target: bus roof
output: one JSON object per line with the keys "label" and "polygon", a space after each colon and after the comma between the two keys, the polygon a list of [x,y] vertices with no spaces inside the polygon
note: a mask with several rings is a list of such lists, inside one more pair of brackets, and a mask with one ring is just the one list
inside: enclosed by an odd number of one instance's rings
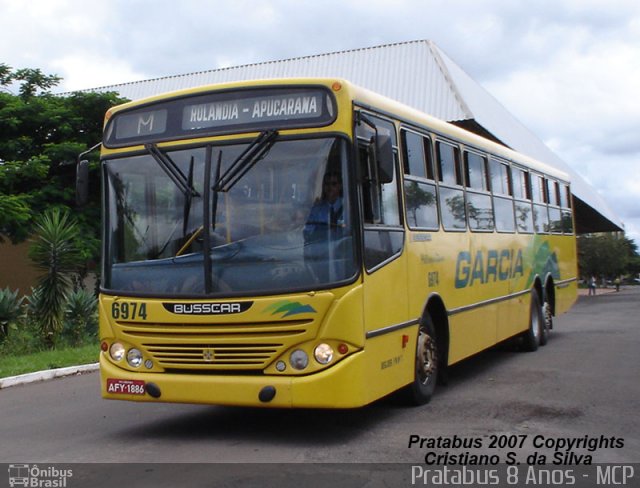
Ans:
{"label": "bus roof", "polygon": [[332,86],[335,82],[339,82],[343,88],[349,90],[349,95],[355,103],[398,119],[415,127],[433,131],[443,137],[453,139],[461,142],[465,145],[529,168],[567,182],[569,181],[569,175],[555,167],[515,151],[502,145],[445,121],[362,87],[344,79],[334,78],[276,78],[270,79],[253,80],[205,85],[168,92],[137,100],[113,107],[107,113],[107,119],[118,112],[129,109],[166,100],[201,94],[213,91],[228,90],[236,88],[271,86],[319,85]]}
{"label": "bus roof", "polygon": [[[362,87],[350,84],[352,88],[356,102],[362,103],[386,112],[406,122],[414,124],[418,127],[427,128],[443,136],[458,140],[466,145],[519,164],[527,166],[534,170],[568,182],[570,178],[567,173],[551,165],[523,154],[469,131],[454,124],[437,118]],[[344,83],[349,84],[344,80],[340,80]]]}

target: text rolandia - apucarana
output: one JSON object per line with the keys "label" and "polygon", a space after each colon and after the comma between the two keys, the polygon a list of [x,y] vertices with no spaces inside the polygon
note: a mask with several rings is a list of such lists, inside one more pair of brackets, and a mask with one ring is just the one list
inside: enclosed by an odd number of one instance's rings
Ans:
{"label": "text rolandia - apucarana", "polygon": [[253,119],[292,116],[301,116],[318,115],[319,109],[316,96],[293,96],[289,97],[269,98],[254,101],[250,109],[242,107],[239,102],[216,102],[190,106],[190,123],[203,122],[236,120],[246,117]]}

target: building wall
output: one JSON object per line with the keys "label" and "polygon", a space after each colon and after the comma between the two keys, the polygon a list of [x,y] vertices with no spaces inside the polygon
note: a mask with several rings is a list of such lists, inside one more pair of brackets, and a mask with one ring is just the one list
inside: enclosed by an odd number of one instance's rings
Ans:
{"label": "building wall", "polygon": [[16,245],[12,244],[9,239],[3,238],[3,242],[0,243],[0,290],[8,287],[12,290],[18,289],[21,295],[30,295],[32,287],[36,284],[38,272],[33,266],[28,256],[28,251],[30,244],[30,240]]}

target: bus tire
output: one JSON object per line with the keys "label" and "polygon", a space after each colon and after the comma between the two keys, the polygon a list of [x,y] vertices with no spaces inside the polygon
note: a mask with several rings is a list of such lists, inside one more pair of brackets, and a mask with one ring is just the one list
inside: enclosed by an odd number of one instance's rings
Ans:
{"label": "bus tire", "polygon": [[541,344],[541,338],[543,334],[544,325],[544,321],[538,293],[534,288],[531,292],[531,297],[529,327],[527,331],[523,335],[523,348],[525,351],[532,352],[536,351]]}
{"label": "bus tire", "polygon": [[438,377],[439,365],[439,358],[437,341],[434,324],[432,318],[427,314],[419,328],[416,347],[414,377],[414,381],[408,387],[408,391],[411,403],[415,405],[423,405],[428,403],[431,399],[435,390]]}

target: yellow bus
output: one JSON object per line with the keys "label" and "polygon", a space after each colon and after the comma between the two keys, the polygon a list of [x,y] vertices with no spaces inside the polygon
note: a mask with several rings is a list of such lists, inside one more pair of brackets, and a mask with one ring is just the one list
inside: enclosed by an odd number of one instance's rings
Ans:
{"label": "yellow bus", "polygon": [[99,302],[101,352],[100,363],[102,396],[109,399],[250,406],[342,408],[360,407],[401,389],[414,404],[429,402],[437,382],[445,381],[447,367],[507,339],[519,336],[523,349],[534,350],[546,342],[555,315],[567,310],[576,298],[576,252],[568,175],[481,137],[339,79],[304,79],[254,81],[192,88],[118,106],[107,112],[101,152],[104,226],[101,294]]}

